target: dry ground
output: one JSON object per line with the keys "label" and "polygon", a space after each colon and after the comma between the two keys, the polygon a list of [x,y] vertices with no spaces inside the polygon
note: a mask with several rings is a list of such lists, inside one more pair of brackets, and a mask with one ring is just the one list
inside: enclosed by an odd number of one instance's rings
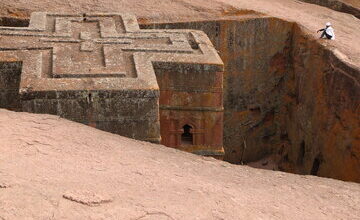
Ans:
{"label": "dry ground", "polygon": [[360,219],[360,184],[351,183],[310,176],[302,176],[235,165],[182,152],[166,147],[133,140],[108,133],[54,116],[12,112],[0,109],[0,219],[155,219],[313,219]]}

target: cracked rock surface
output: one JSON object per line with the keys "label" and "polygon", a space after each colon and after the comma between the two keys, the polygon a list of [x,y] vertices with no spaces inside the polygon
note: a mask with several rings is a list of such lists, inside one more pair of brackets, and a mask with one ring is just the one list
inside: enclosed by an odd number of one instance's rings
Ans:
{"label": "cracked rock surface", "polygon": [[360,184],[310,176],[303,176],[233,165],[210,158],[205,158],[157,145],[133,140],[94,129],[90,127],[53,116],[11,112],[6,110],[0,110],[0,219],[166,219],[360,219]]}

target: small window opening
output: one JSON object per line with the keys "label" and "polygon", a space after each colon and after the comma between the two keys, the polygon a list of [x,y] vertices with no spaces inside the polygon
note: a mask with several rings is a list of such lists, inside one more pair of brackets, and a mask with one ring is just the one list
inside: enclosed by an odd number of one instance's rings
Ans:
{"label": "small window opening", "polygon": [[305,141],[302,141],[300,147],[298,157],[297,164],[300,165],[304,163],[305,151],[306,150],[305,145]]}
{"label": "small window opening", "polygon": [[27,19],[16,18],[10,17],[0,17],[0,26],[17,27],[28,27],[29,25],[29,20]]}
{"label": "small window opening", "polygon": [[311,175],[318,175],[318,173],[322,160],[321,162],[321,157],[317,156],[319,157],[316,157],[313,163],[313,165],[311,171]]}
{"label": "small window opening", "polygon": [[183,133],[181,137],[181,144],[184,145],[193,145],[193,134],[191,132],[192,127],[189,125],[184,125],[183,128]]}

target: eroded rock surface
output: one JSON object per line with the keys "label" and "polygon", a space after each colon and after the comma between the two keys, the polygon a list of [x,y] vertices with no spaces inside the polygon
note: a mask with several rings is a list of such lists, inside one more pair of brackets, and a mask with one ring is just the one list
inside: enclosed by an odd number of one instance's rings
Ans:
{"label": "eroded rock surface", "polygon": [[0,109],[0,178],[1,186],[12,185],[0,188],[0,219],[91,219],[238,219],[349,219],[360,219],[360,184],[348,183],[336,180],[276,172],[235,165],[209,158],[202,157],[158,145],[133,140],[105,132],[54,116],[12,112]]}

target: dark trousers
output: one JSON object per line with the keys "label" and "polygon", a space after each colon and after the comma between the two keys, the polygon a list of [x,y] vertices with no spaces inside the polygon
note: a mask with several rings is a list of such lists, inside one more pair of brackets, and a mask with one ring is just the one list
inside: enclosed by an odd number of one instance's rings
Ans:
{"label": "dark trousers", "polygon": [[321,36],[322,39],[324,36],[328,39],[331,39],[333,37],[325,32],[327,31],[325,30],[324,30]]}

